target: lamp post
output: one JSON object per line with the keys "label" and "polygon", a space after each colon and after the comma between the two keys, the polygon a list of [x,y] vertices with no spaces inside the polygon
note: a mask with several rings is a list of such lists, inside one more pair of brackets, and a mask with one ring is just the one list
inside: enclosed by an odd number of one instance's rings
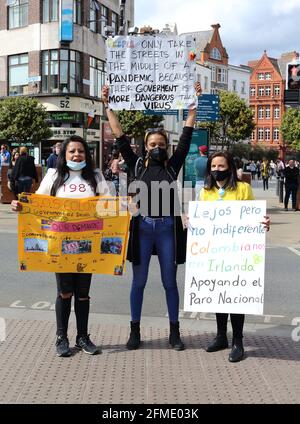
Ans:
{"label": "lamp post", "polygon": [[126,30],[125,13],[126,0],[120,0],[120,9],[119,26],[119,35],[124,35],[126,34]]}

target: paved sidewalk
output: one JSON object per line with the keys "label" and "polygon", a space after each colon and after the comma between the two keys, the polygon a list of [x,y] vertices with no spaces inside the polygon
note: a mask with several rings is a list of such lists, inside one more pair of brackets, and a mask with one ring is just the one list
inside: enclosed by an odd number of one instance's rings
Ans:
{"label": "paved sidewalk", "polygon": [[[7,340],[0,343],[0,402],[7,404],[162,404],[276,404],[285,403],[296,404],[300,402],[300,342],[293,341],[291,335],[292,327],[276,328],[266,325],[246,326],[244,339],[246,358],[242,362],[234,364],[228,362],[229,349],[214,353],[205,352],[205,348],[214,335],[212,331],[214,323],[186,320],[182,320],[182,336],[187,349],[180,352],[173,351],[168,345],[168,324],[166,319],[149,318],[144,320],[142,330],[143,346],[137,351],[128,351],[125,347],[129,331],[127,323],[130,317],[106,316],[95,314],[91,319],[90,332],[95,343],[102,346],[103,353],[93,357],[73,349],[73,356],[66,358],[55,357],[55,331],[54,312],[45,313],[45,319],[34,319],[33,311],[28,311],[28,319],[6,319],[7,331]],[[74,346],[76,331],[72,320],[69,333],[71,346]],[[300,334],[300,328],[294,330],[295,334]],[[6,315],[3,309],[0,314]]]}
{"label": "paved sidewalk", "polygon": [[[228,362],[229,349],[214,353],[206,353],[205,348],[214,335],[216,321],[181,319],[181,332],[187,350],[180,352],[173,351],[168,344],[168,322],[166,318],[144,317],[142,323],[143,346],[137,351],[128,351],[125,346],[129,333],[129,316],[91,314],[90,329],[92,341],[102,346],[103,353],[95,357],[74,350],[71,358],[58,358],[55,354],[55,311],[40,311],[0,308],[0,404],[165,404],[259,404],[300,403],[300,318],[296,319],[292,326],[280,326],[254,323],[245,325],[245,343],[246,359],[234,365]],[[288,245],[300,250],[300,212],[284,212],[272,189],[266,194],[260,189],[254,189],[256,199],[267,198],[268,210],[273,226],[268,236],[268,244],[283,246]],[[16,216],[10,213],[8,205],[0,205],[0,232],[16,232]],[[69,332],[71,347],[75,341],[75,324],[73,313]]]}

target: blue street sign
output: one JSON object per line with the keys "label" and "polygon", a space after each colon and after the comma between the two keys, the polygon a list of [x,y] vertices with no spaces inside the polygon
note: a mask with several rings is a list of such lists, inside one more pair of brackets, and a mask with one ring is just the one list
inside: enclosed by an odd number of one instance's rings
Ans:
{"label": "blue street sign", "polygon": [[[196,117],[196,121],[217,121],[219,118],[219,95],[203,94],[198,99],[198,104]],[[184,110],[183,119],[186,119],[188,110]]]}

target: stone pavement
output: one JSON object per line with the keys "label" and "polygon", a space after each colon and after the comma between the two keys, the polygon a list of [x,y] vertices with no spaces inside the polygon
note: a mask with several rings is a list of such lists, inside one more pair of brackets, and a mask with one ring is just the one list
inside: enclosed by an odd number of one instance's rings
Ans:
{"label": "stone pavement", "polygon": [[[95,357],[74,350],[71,358],[59,358],[55,356],[55,315],[53,311],[40,311],[0,308],[0,404],[120,404],[174,404],[178,405],[197,404],[300,404],[300,317],[290,325],[282,326],[268,324],[246,323],[244,341],[246,356],[240,363],[232,364],[228,362],[229,349],[214,353],[205,353],[205,347],[214,335],[215,321],[181,319],[181,332],[187,349],[178,353],[168,347],[168,322],[166,318],[144,317],[142,323],[143,344],[138,351],[128,351],[125,347],[129,332],[129,316],[91,314],[90,329],[92,341],[102,346],[103,353]],[[254,189],[257,200],[267,196],[268,211],[272,221],[272,228],[268,236],[268,244],[285,246],[287,243],[300,251],[300,212],[284,212],[273,192],[265,193],[258,189]],[[7,222],[7,228],[14,232],[16,222],[7,205],[0,205],[0,219]],[[75,342],[75,321],[72,313],[69,336],[72,347]]]}

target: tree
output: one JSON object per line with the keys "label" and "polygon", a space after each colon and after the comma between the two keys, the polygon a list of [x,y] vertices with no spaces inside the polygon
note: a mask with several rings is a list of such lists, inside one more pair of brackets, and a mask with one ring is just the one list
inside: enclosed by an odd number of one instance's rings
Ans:
{"label": "tree", "polygon": [[163,119],[163,115],[145,115],[140,111],[118,111],[118,117],[120,121],[123,131],[131,137],[138,138],[144,135],[146,129],[156,127],[161,123]]}
{"label": "tree", "polygon": [[224,91],[219,91],[220,99],[220,118],[218,122],[206,124],[206,128],[210,128],[213,132],[215,141],[217,146],[221,145],[222,150],[225,146],[228,150],[233,144],[250,137],[255,127],[252,110],[246,104],[244,100],[240,99],[236,93]]}
{"label": "tree", "polygon": [[300,110],[295,108],[290,108],[284,113],[282,122],[281,129],[282,134],[285,141],[292,149],[300,151]]}
{"label": "tree", "polygon": [[46,109],[35,99],[27,97],[8,97],[0,102],[0,138],[3,139],[12,140],[20,143],[28,141],[35,143],[52,136],[52,132],[48,126],[47,121],[48,115]]}

